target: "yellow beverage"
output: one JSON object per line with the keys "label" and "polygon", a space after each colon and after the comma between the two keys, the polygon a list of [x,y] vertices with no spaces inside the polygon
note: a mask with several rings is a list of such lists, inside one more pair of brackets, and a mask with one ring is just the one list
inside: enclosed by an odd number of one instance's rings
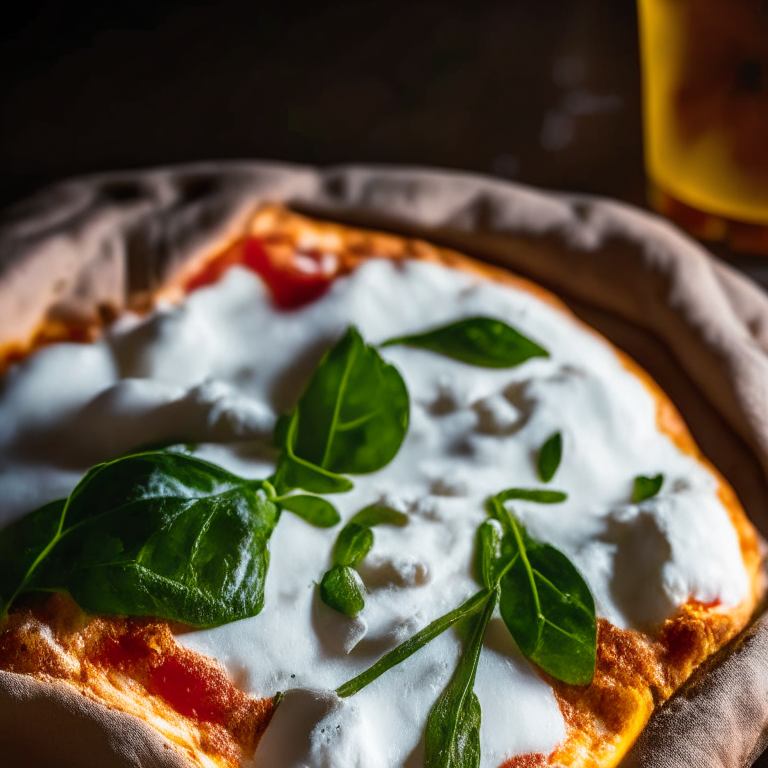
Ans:
{"label": "yellow beverage", "polygon": [[734,247],[768,254],[768,3],[764,0],[638,0],[642,60],[646,170],[650,178],[651,204],[702,238],[729,240]]}

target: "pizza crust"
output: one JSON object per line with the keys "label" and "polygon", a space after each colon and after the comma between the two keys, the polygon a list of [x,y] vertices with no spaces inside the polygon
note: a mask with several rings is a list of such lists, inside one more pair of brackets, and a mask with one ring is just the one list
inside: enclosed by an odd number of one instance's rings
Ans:
{"label": "pizza crust", "polygon": [[[757,571],[757,564],[759,560],[757,553],[757,547],[756,540],[748,532],[748,527],[745,521],[743,514],[738,506],[738,502],[735,502],[735,496],[732,500],[736,503],[736,507],[732,507],[730,500],[727,505],[731,513],[737,524],[738,529],[742,538],[742,548],[747,554],[747,561],[750,568],[750,572],[754,575]],[[679,440],[690,441],[690,436],[688,434],[683,422],[679,419],[679,415],[675,417],[676,411],[672,408],[673,415],[669,417],[669,407],[665,407],[660,410],[666,414],[664,418],[671,418],[670,422],[666,424],[666,429],[677,436]],[[227,226],[221,226],[213,239],[222,242],[222,236],[227,241],[231,241],[233,232],[237,232],[237,226],[229,230]],[[226,220],[228,221],[237,220],[241,221],[243,216],[244,207],[241,200],[239,205],[233,205],[230,209],[230,213],[234,218]],[[103,291],[105,283],[98,280],[94,280],[91,288],[94,294],[91,298],[98,298],[101,294],[103,297]],[[433,256],[439,258],[440,251],[433,249],[430,253],[429,246],[411,246],[417,250],[425,248],[422,252],[423,257],[429,258]],[[174,260],[169,258],[166,264],[166,278],[171,274],[179,278],[183,273],[168,266],[170,264],[175,263]],[[139,300],[146,300],[146,292],[139,292],[138,294],[134,293],[132,301]],[[198,253],[210,252],[210,239],[207,246],[199,250]],[[717,638],[717,644],[722,641],[730,630],[727,630]],[[303,176],[300,183],[296,184],[296,187],[302,187],[309,177]],[[498,277],[498,275],[505,275],[505,279],[509,279],[505,273],[490,269],[494,273],[494,277]],[[90,317],[96,318],[95,324],[97,328],[100,320],[98,313]],[[45,323],[51,316],[49,311],[42,322]],[[285,174],[285,178],[288,178],[292,175],[287,171],[280,171]],[[314,186],[310,183],[304,186],[305,192],[307,188]],[[445,255],[448,260],[456,258],[454,255],[449,256]],[[732,290],[734,281],[730,280],[729,285]],[[667,404],[669,403],[665,396],[661,399]],[[192,258],[195,258],[194,249],[190,249],[192,252]],[[120,231],[118,236],[123,236],[125,231]],[[123,298],[123,306],[129,300]],[[486,272],[485,265],[479,269]],[[545,244],[541,251],[548,250]],[[116,302],[117,306],[116,311],[119,311],[119,302]],[[350,177],[354,177],[355,173],[349,173]],[[39,306],[44,306],[46,302],[41,302]],[[757,580],[753,578],[753,583],[757,585]],[[99,215],[96,215],[95,219],[99,220]],[[83,304],[88,307],[88,301]],[[167,216],[171,217],[171,213],[168,212]],[[286,184],[287,187],[291,187],[291,184]],[[53,305],[48,307],[50,311]],[[541,289],[535,288],[537,292]],[[236,214],[231,213],[236,210]],[[466,262],[465,266],[471,262]],[[744,610],[748,610],[745,605]],[[87,254],[88,249],[85,249]],[[33,328],[33,325],[28,326]],[[184,250],[182,247],[180,250]],[[477,239],[482,240],[482,238]]]}

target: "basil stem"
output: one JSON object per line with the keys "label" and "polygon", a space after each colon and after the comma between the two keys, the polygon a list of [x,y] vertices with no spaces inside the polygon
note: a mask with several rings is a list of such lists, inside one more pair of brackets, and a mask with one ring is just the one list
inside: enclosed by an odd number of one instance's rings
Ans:
{"label": "basil stem", "polygon": [[480,734],[481,712],[479,701],[473,690],[484,635],[499,598],[498,588],[486,597],[482,613],[473,619],[471,630],[453,677],[430,711],[426,726],[424,768],[477,768],[480,764]]}
{"label": "basil stem", "polygon": [[500,320],[486,317],[473,317],[419,334],[394,338],[385,342],[380,346],[405,345],[429,350],[478,367],[497,368],[507,368],[517,366],[533,357],[549,357],[548,352],[537,344]]}
{"label": "basil stem", "polygon": [[341,697],[348,697],[357,693],[380,676],[418,651],[436,637],[462,619],[474,613],[486,603],[489,594],[487,590],[483,589],[457,608],[432,622],[423,629],[385,655],[381,659],[359,675],[345,683],[336,690],[337,695]]}

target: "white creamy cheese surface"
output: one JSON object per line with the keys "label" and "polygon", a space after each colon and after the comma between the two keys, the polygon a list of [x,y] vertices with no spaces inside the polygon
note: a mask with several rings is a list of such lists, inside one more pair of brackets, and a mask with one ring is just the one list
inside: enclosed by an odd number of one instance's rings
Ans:
{"label": "white creamy cheese surface", "polygon": [[[182,306],[160,308],[147,318],[127,316],[93,345],[62,344],[42,350],[8,372],[0,393],[0,524],[6,524],[47,501],[66,495],[89,466],[142,446],[170,439],[200,444],[195,454],[247,477],[266,477],[273,471],[275,454],[268,441],[277,415],[292,407],[324,351],[353,323],[369,343],[418,332],[471,315],[501,318],[551,353],[508,370],[479,369],[423,350],[389,346],[380,353],[402,373],[411,397],[411,424],[401,450],[389,466],[374,474],[355,477],[353,491],[332,497],[345,520],[366,505],[382,500],[410,515],[407,527],[377,526],[374,547],[358,569],[369,592],[363,614],[351,620],[321,604],[316,586],[327,568],[338,529],[317,529],[285,511],[273,536],[264,610],[258,617],[178,637],[181,643],[220,660],[242,687],[262,697],[288,691],[255,756],[260,768],[416,768],[423,763],[423,731],[429,709],[450,678],[461,646],[452,629],[353,697],[341,700],[331,692],[404,640],[478,591],[472,568],[476,528],[486,517],[486,497],[509,487],[542,487],[536,472],[536,452],[554,431],[563,433],[563,460],[550,487],[568,493],[567,501],[557,506],[518,502],[513,508],[533,536],[560,548],[581,569],[595,596],[598,614],[622,628],[646,628],[663,620],[688,598],[736,605],[747,592],[747,579],[735,532],[716,494],[716,479],[657,430],[655,401],[606,342],[533,295],[429,263],[374,260],[336,282],[324,297],[298,311],[275,310],[259,277],[235,267],[217,284],[194,293]],[[497,614],[487,631],[475,687],[482,709],[482,765],[493,768],[515,753],[550,752],[565,735],[565,725],[551,689],[522,657]],[[638,505],[630,503],[634,477],[661,473],[665,479],[661,494]]]}

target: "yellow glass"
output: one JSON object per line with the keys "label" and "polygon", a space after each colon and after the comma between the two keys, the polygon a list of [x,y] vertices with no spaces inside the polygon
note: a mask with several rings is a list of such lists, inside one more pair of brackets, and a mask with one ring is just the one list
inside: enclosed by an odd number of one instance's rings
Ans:
{"label": "yellow glass", "polygon": [[734,247],[768,254],[768,3],[764,0],[638,0],[643,81],[645,160],[650,183],[650,199],[653,206],[703,238],[729,240]]}

